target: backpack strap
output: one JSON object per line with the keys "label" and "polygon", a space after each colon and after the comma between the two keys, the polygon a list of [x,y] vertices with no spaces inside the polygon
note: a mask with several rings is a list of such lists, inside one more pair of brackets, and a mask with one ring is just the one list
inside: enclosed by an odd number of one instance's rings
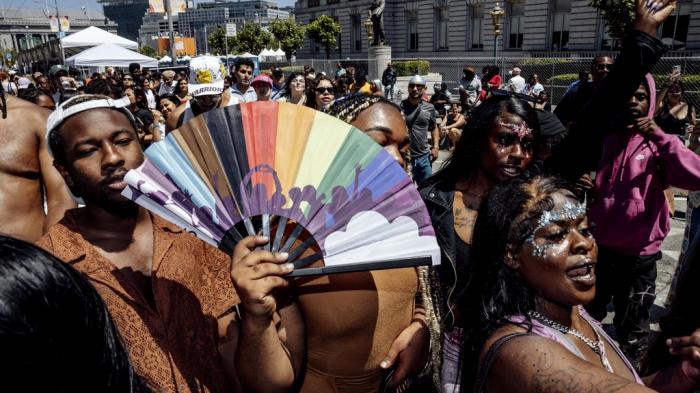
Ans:
{"label": "backpack strap", "polygon": [[477,375],[474,386],[474,393],[482,393],[484,390],[490,369],[497,353],[503,346],[512,340],[519,337],[534,335],[531,333],[513,333],[504,336],[495,341],[488,350],[483,359],[482,364]]}

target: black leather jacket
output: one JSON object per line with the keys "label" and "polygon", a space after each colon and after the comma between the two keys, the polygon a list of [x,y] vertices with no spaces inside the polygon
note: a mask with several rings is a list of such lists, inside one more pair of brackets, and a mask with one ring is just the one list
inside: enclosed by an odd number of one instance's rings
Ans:
{"label": "black leather jacket", "polygon": [[420,194],[426,205],[432,223],[434,227],[438,244],[440,248],[442,261],[440,266],[431,269],[431,281],[433,302],[435,306],[437,315],[442,325],[448,328],[454,324],[455,316],[452,306],[456,299],[457,292],[456,288],[460,288],[463,284],[466,271],[466,261],[457,261],[456,248],[456,234],[454,230],[453,202],[454,198],[454,185],[448,185],[439,183],[422,186],[419,190]]}

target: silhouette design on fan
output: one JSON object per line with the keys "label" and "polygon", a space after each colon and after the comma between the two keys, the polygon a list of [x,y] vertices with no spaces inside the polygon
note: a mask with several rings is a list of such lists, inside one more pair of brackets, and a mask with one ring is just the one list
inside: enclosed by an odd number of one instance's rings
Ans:
{"label": "silhouette design on fan", "polygon": [[[388,153],[363,133],[336,119],[310,109],[270,102],[237,105],[208,112],[192,120],[146,150],[147,159],[142,166],[128,173],[124,180],[130,185],[124,195],[228,253],[246,235],[260,234],[270,237],[271,242],[265,246],[268,250],[291,253],[289,259],[300,269],[323,258],[325,268],[316,272],[363,270],[439,263],[439,250],[425,206],[407,175]],[[305,229],[311,235],[302,241],[299,237]],[[301,257],[310,247],[317,252]],[[295,271],[295,275],[309,274]]]}

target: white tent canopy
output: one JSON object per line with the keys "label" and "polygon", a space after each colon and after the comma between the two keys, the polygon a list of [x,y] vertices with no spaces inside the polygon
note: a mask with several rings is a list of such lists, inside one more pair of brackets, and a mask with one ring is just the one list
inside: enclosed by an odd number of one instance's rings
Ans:
{"label": "white tent canopy", "polygon": [[63,48],[92,47],[104,44],[112,44],[121,47],[134,50],[138,50],[138,44],[135,42],[93,26],[90,27],[65,37],[60,40]]}
{"label": "white tent canopy", "polygon": [[159,60],[159,63],[168,63],[172,62],[172,58],[166,55]]}
{"label": "white tent canopy", "polygon": [[113,44],[102,44],[102,45],[91,48],[71,57],[66,60],[66,65],[71,66],[96,67],[100,66],[127,67],[132,63],[137,63],[144,67],[157,67],[159,61],[149,57]]}

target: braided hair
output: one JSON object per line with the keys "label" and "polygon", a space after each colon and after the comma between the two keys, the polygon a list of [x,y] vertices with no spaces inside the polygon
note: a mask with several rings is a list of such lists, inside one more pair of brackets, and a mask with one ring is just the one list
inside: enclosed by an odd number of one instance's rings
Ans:
{"label": "braided hair", "polygon": [[337,99],[329,105],[325,112],[330,115],[340,119],[347,123],[351,123],[362,112],[366,109],[375,104],[380,103],[391,105],[400,111],[400,109],[396,104],[382,96],[372,95],[364,93],[354,93]]}
{"label": "braided hair", "polygon": [[6,119],[7,117],[7,106],[5,92],[4,88],[0,82],[0,99],[1,103],[2,119]]}

